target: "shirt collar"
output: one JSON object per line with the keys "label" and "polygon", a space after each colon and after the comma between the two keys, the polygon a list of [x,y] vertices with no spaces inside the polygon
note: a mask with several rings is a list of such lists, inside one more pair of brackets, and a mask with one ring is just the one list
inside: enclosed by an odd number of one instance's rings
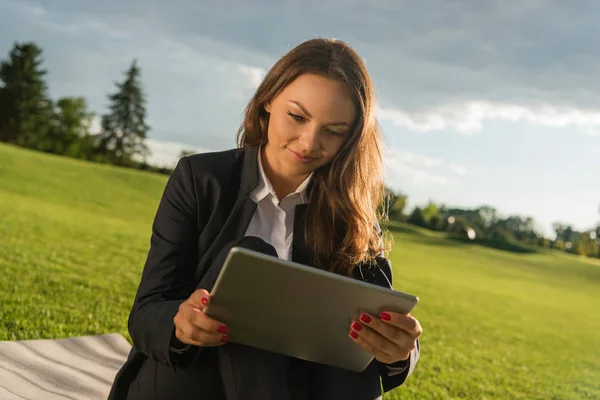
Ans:
{"label": "shirt collar", "polygon": [[[251,192],[250,196],[254,201],[258,203],[270,194],[277,200],[277,196],[268,178],[265,173],[262,162],[261,153],[262,155],[262,145],[258,152],[258,171],[259,169],[258,183],[257,187]],[[301,203],[307,203],[308,199],[307,194],[307,189],[313,174],[312,172],[298,187],[294,192],[287,196],[299,195],[301,199]]]}

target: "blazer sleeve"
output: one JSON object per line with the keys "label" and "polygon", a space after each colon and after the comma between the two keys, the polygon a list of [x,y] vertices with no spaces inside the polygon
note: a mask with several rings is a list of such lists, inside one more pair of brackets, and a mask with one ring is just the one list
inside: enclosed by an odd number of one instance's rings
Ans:
{"label": "blazer sleeve", "polygon": [[[378,365],[384,392],[387,392],[396,388],[403,384],[406,380],[413,372],[420,355],[420,341],[417,339],[416,347],[411,353],[408,359],[391,365],[376,361]],[[393,287],[393,276],[391,262],[382,252],[376,259],[374,265],[366,266],[359,266],[359,273],[362,279],[380,286],[391,288]],[[367,274],[366,269],[370,270]],[[368,279],[364,279],[368,276]]]}
{"label": "blazer sleeve", "polygon": [[[420,355],[420,342],[417,338],[416,348],[412,350],[408,359],[394,364],[385,364],[377,361],[378,364],[384,392],[390,391],[402,385],[413,372]],[[375,274],[376,278],[374,283],[386,287],[392,288],[393,276],[390,260],[381,256],[377,258],[377,262]]]}
{"label": "blazer sleeve", "polygon": [[174,319],[180,304],[188,298],[194,290],[194,272],[197,255],[197,239],[199,234],[196,193],[189,160],[185,157],[180,160],[169,178],[160,201],[152,226],[149,252],[146,260],[141,279],[128,320],[128,327],[134,346],[149,358],[172,366],[177,354],[170,351],[171,343],[174,332]]}

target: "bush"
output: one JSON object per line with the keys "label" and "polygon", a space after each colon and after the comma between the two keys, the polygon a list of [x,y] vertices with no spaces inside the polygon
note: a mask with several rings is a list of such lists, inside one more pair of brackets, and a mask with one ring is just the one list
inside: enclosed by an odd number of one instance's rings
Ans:
{"label": "bush", "polygon": [[436,231],[441,231],[445,230],[445,226],[444,225],[445,219],[442,218],[436,215],[433,215],[429,220],[428,225],[429,229]]}
{"label": "bush", "polygon": [[515,241],[515,238],[513,234],[509,231],[502,228],[496,228],[491,231],[489,236],[491,240],[510,243]]}
{"label": "bush", "polygon": [[427,227],[427,224],[422,211],[419,207],[415,207],[410,216],[408,219],[408,222],[414,225],[421,227]]}

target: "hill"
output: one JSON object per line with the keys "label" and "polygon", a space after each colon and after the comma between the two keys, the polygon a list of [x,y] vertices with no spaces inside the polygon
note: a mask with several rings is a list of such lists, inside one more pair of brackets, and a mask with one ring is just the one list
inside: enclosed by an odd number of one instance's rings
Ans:
{"label": "hill", "polygon": [[[419,399],[442,398],[571,399],[600,398],[600,266],[595,262],[549,251],[536,254],[511,253],[456,241],[406,225],[392,225],[390,229],[395,242],[392,255],[395,288],[419,295],[421,302],[414,311],[424,328],[422,357],[415,373],[405,385],[386,398]],[[127,336],[127,318],[148,248],[151,222],[167,178],[162,175],[101,165],[0,145],[0,273],[0,340],[49,338],[117,332]]]}

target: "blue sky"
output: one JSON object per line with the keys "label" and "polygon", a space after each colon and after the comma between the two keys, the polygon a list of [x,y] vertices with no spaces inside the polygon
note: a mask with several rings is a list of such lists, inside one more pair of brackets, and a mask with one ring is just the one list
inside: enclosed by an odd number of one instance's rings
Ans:
{"label": "blue sky", "polygon": [[408,194],[412,205],[432,200],[454,206],[493,205],[504,215],[517,214],[532,216],[547,233],[553,221],[571,223],[578,229],[588,229],[600,219],[600,49],[595,38],[600,37],[600,2],[590,1],[524,0],[518,4],[500,1],[441,1],[424,4],[395,0],[362,1],[350,0],[236,2],[132,0],[128,1],[0,0],[0,57],[5,58],[15,41],[35,41],[43,48],[51,97],[84,96],[97,114],[106,112],[107,96],[134,58],[138,59],[148,100],[152,162],[172,165],[182,147],[202,151],[232,148],[244,107],[261,78],[275,60],[301,41],[316,36],[333,36],[347,41],[364,57],[376,86],[380,120],[386,139],[387,184]]}

